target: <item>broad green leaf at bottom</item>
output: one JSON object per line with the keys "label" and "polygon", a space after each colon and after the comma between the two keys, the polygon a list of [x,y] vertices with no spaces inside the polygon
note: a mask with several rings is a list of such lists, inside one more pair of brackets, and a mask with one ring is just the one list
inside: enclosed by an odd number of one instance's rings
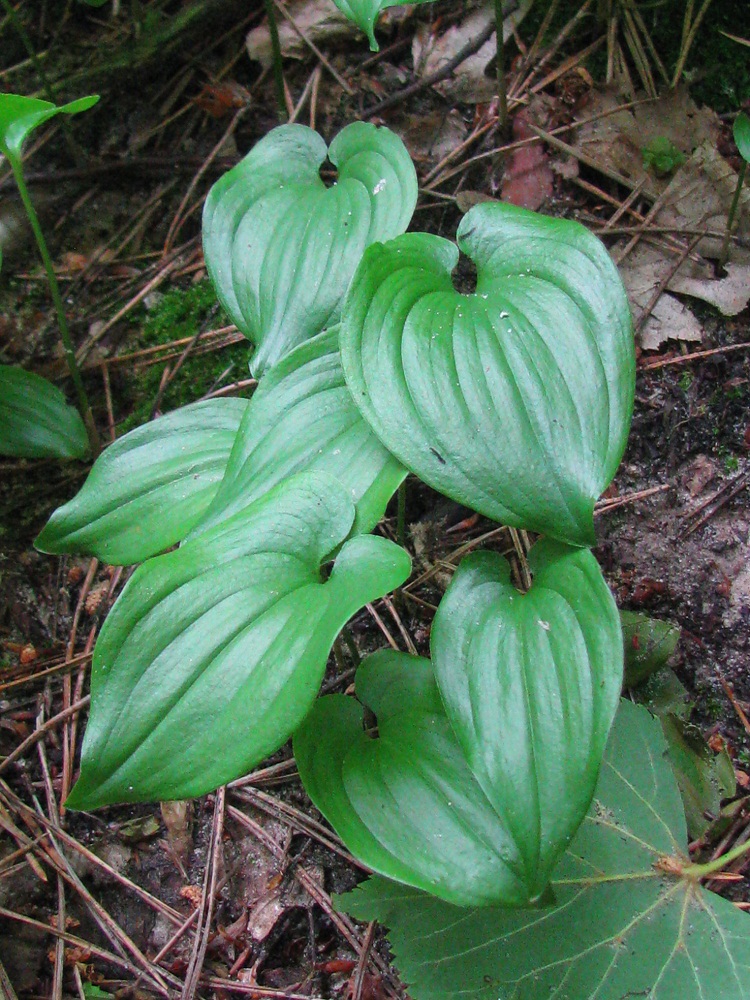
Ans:
{"label": "broad green leaf at bottom", "polygon": [[377,876],[338,900],[339,907],[361,920],[377,919],[387,926],[396,964],[414,1000],[620,1000],[637,997],[646,1000],[745,1000],[750,994],[750,918],[688,877],[666,873],[664,858],[686,862],[687,835],[679,791],[668,761],[660,724],[644,709],[623,701],[613,727],[592,808],[551,880],[557,906],[541,910],[459,907]]}

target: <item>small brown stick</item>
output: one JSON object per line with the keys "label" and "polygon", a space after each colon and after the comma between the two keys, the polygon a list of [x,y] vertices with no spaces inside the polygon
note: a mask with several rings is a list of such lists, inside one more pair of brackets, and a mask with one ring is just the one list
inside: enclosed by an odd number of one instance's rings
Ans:
{"label": "small brown stick", "polygon": [[678,357],[663,359],[659,358],[649,361],[643,362],[639,367],[643,370],[653,370],[659,368],[677,364],[682,364],[690,361],[731,351],[750,349],[750,342],[740,344],[730,345],[698,352],[689,353]]}
{"label": "small brown stick", "polygon": [[[361,947],[353,925],[349,919],[334,909],[330,898],[306,870],[299,865],[294,866],[294,875],[309,894],[321,907],[352,949],[359,954]],[[285,853],[278,843],[257,823],[236,807],[227,806],[228,813],[254,834],[261,843],[282,863],[287,859]],[[371,953],[371,959],[380,972],[387,974],[387,966],[377,953]]]}
{"label": "small brown stick", "polygon": [[216,990],[250,994],[253,998],[257,997],[278,998],[278,1000],[325,1000],[325,998],[317,997],[313,995],[291,992],[285,989],[279,990],[254,984],[212,976],[208,976],[204,981],[205,985]]}
{"label": "small brown stick", "polygon": [[717,675],[722,686],[744,728],[746,733],[750,735],[750,721],[735,695],[731,687],[717,668]]}
{"label": "small brown stick", "polygon": [[313,81],[310,103],[310,128],[315,130],[316,126],[317,108],[322,70],[319,64],[316,69]]}
{"label": "small brown stick", "polygon": [[79,350],[77,354],[77,359],[82,362],[88,355],[95,344],[101,340],[108,331],[130,312],[151,292],[164,282],[170,274],[185,263],[185,252],[184,248],[174,254],[173,259],[167,262],[150,281],[145,284],[139,291],[93,334],[90,335],[85,343]]}
{"label": "small brown stick", "polygon": [[18,1000],[17,996],[3,965],[2,961],[0,961],[0,1000]]}
{"label": "small brown stick", "polygon": [[[127,971],[132,975],[141,976],[141,970],[125,957],[109,951],[81,938],[60,930],[48,924],[15,912],[0,906],[0,917],[12,920],[34,928],[46,934],[59,937],[66,943],[84,952],[88,952]],[[170,996],[168,990],[157,989],[166,997]]]}
{"label": "small brown stick", "polygon": [[227,141],[235,131],[242,118],[248,109],[248,105],[244,105],[236,111],[225,131],[191,181],[179,205],[168,231],[163,248],[163,254],[167,255],[172,249],[175,238],[184,222],[183,213],[197,186]]}
{"label": "small brown stick", "polygon": [[320,63],[314,67],[308,78],[298,101],[289,117],[288,123],[292,124],[296,122],[311,94],[313,83],[316,73],[320,71]]}
{"label": "small brown stick", "polygon": [[315,44],[297,24],[294,19],[286,8],[282,0],[273,0],[274,4],[288,22],[295,32],[318,58],[321,64],[325,67],[347,94],[354,97],[354,91],[344,78],[339,74]]}
{"label": "small brown stick", "polygon": [[643,237],[648,231],[654,219],[661,209],[667,198],[667,193],[670,188],[665,188],[663,192],[658,196],[649,209],[642,224],[642,229],[631,238],[623,249],[613,254],[612,257],[617,265],[621,264],[626,257],[632,252]]}
{"label": "small brown stick", "polygon": [[667,484],[645,489],[621,496],[608,499],[601,500],[596,503],[594,511],[594,517],[608,512],[613,509],[629,504],[672,489],[671,485]]}
{"label": "small brown stick", "polygon": [[671,265],[668,271],[659,282],[647,304],[638,317],[634,325],[635,334],[640,333],[656,305],[672,279],[685,261],[693,251],[699,242],[703,239],[705,234],[701,233],[691,239],[690,243],[684,247],[681,253]]}
{"label": "small brown stick", "polygon": [[224,826],[226,789],[222,786],[216,794],[210,849],[206,866],[200,912],[194,938],[194,944],[181,995],[182,1000],[193,1000],[197,991],[208,945],[210,933],[217,887]]}
{"label": "small brown stick", "polygon": [[4,808],[0,805],[0,827],[13,839],[20,849],[25,850],[24,859],[36,876],[43,882],[48,882],[47,874],[33,853],[33,841],[22,830],[18,828]]}
{"label": "small brown stick", "polygon": [[257,385],[257,380],[253,378],[240,380],[212,391],[204,395],[201,399],[209,399],[227,396],[247,388],[253,387]]}
{"label": "small brown stick", "polygon": [[635,182],[595,159],[582,151],[559,139],[552,133],[542,129],[529,122],[529,128],[538,136],[550,145],[571,156],[593,169],[630,190],[635,186]]}
{"label": "small brown stick", "polygon": [[0,685],[0,693],[22,685],[30,685],[47,676],[64,671],[73,669],[81,663],[90,660],[90,655],[83,654],[70,661],[66,661],[50,667],[36,673],[31,673],[14,679],[4,684]]}
{"label": "small brown stick", "polygon": [[411,637],[405,628],[396,608],[393,603],[386,594],[382,600],[389,612],[406,644],[408,651],[414,655],[418,655],[416,647]]}
{"label": "small brown stick", "polygon": [[591,5],[591,0],[587,0],[566,24],[526,78],[514,88],[513,94],[523,93],[528,90],[532,80],[545,66],[549,64],[569,36],[588,12]]}
{"label": "small brown stick", "polygon": [[546,12],[531,46],[525,54],[517,71],[515,79],[511,84],[508,91],[510,94],[519,93],[521,81],[528,72],[529,67],[531,66],[544,39],[550,24],[556,12],[559,5],[559,0],[552,0],[548,7]]}
{"label": "small brown stick", "polygon": [[[97,558],[92,558],[89,563],[88,569],[80,591],[74,614],[69,638],[66,650],[66,660],[72,659],[74,654],[79,622],[95,576],[99,565]],[[63,730],[63,755],[62,788],[61,797],[63,801],[67,796],[71,781],[73,761],[73,751],[71,743],[72,732],[70,724],[66,724]],[[70,674],[66,674],[63,679],[63,710],[71,705],[71,679]]]}
{"label": "small brown stick", "polygon": [[[433,193],[438,194],[433,190],[438,185],[446,182],[458,174],[463,172],[471,166],[488,158],[493,158],[516,149],[540,143],[542,139],[538,136],[534,136],[497,147],[470,158],[441,177],[431,182],[426,189]],[[644,104],[650,103],[650,99],[640,99],[574,122],[554,128],[549,134],[554,135],[571,131],[583,125],[598,121],[624,110]],[[620,203],[613,200],[614,205]]]}
{"label": "small brown stick", "polygon": [[306,834],[316,840],[351,864],[369,873],[369,867],[359,862],[345,849],[337,836],[330,830],[287,803],[277,799],[259,790],[246,787],[245,788],[233,790],[239,798],[270,815],[274,818],[294,827],[298,831]]}
{"label": "small brown stick", "polygon": [[721,487],[715,493],[700,504],[692,511],[686,514],[686,518],[693,518],[702,511],[706,511],[700,518],[687,528],[684,534],[685,538],[700,528],[724,506],[744,489],[750,481],[750,469],[747,469]]}
{"label": "small brown stick", "polygon": [[603,228],[604,232],[612,229],[622,216],[630,211],[635,201],[639,196],[646,182],[645,175],[638,183],[624,200],[617,208],[613,215],[608,219]]}
{"label": "small brown stick", "polygon": [[31,734],[0,762],[0,773],[26,753],[30,747],[34,746],[38,740],[42,738],[47,731],[53,728],[89,704],[91,695],[87,695],[45,722],[43,726]]}
{"label": "small brown stick", "polygon": [[[163,344],[157,345],[107,359],[108,366],[123,364],[132,362],[166,352],[175,351],[174,356],[178,356],[176,350],[182,348],[193,339],[192,335]],[[201,341],[212,339],[226,338],[229,334],[228,345],[245,339],[234,325],[224,327],[202,332],[199,339]],[[98,366],[99,362],[85,366],[85,368]],[[159,357],[155,363],[166,359]],[[216,345],[211,345],[212,350]]]}
{"label": "small brown stick", "polygon": [[366,607],[368,611],[379,627],[392,649],[399,651],[398,645],[389,631],[382,619],[377,612],[372,604],[368,603]]}
{"label": "small brown stick", "polygon": [[537,94],[543,90],[558,79],[566,74],[583,62],[600,47],[605,42],[605,37],[601,36],[583,50],[567,58],[558,66],[530,89],[530,94]]}
{"label": "small brown stick", "polygon": [[458,66],[475,53],[490,39],[495,30],[495,23],[493,19],[475,38],[470,40],[449,60],[436,71],[379,102],[370,108],[365,110],[362,116],[363,120],[367,120],[386,111],[400,104],[414,95],[449,77]]}
{"label": "small brown stick", "polygon": [[108,424],[108,431],[111,444],[116,440],[116,429],[114,416],[109,367],[107,361],[103,360],[101,363],[101,369],[107,414]]}
{"label": "small brown stick", "polygon": [[362,1000],[365,978],[369,957],[373,944],[376,921],[373,920],[368,924],[352,982],[351,995],[351,1000]]}

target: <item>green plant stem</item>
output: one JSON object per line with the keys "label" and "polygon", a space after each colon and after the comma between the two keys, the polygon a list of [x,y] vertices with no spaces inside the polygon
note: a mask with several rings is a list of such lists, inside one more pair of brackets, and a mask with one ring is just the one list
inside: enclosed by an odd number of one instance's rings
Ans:
{"label": "green plant stem", "polygon": [[719,261],[720,268],[724,268],[728,257],[729,243],[739,202],[740,195],[743,187],[748,164],[743,160],[739,171],[737,183],[733,198],[728,215],[726,231],[722,245]]}
{"label": "green plant stem", "polygon": [[397,497],[397,544],[403,548],[406,548],[406,482],[405,480],[398,486]]}
{"label": "green plant stem", "polygon": [[750,851],[750,840],[735,847],[725,854],[713,861],[703,864],[688,864],[683,870],[683,875],[698,880],[720,871],[733,861]]}
{"label": "green plant stem", "polygon": [[495,0],[496,37],[497,41],[496,66],[498,89],[498,119],[499,129],[503,137],[507,137],[509,128],[505,65],[503,0]]}
{"label": "green plant stem", "polygon": [[355,668],[359,666],[361,662],[361,657],[348,625],[345,625],[342,629],[340,635],[346,645]]}
{"label": "green plant stem", "polygon": [[21,163],[12,157],[10,163],[24,207],[42,259],[56,312],[67,365],[76,390],[79,407],[88,435],[92,456],[95,460],[101,450],[101,445],[86,392],[83,384],[67,322],[63,303],[50,254],[24,178]]}
{"label": "green plant stem", "polygon": [[286,106],[282,59],[277,23],[273,0],[264,0],[272,49],[273,69],[277,93],[277,99],[279,107],[279,114],[281,118],[286,118]]}

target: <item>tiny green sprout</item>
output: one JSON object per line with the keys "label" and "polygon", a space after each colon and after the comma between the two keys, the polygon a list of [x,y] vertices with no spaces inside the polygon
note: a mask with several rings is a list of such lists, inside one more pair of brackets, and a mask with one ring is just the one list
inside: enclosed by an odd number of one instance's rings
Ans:
{"label": "tiny green sprout", "polygon": [[694,381],[694,373],[689,370],[685,370],[681,375],[678,382],[680,388],[684,393],[688,392]]}
{"label": "tiny green sprout", "polygon": [[685,162],[686,157],[674,144],[668,137],[659,136],[651,140],[643,149],[643,165],[645,170],[652,169],[659,178],[670,174]]}

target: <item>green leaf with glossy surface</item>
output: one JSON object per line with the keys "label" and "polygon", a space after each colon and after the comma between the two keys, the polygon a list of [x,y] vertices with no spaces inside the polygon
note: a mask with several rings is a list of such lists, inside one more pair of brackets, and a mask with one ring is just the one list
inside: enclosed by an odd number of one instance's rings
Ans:
{"label": "green leaf with glossy surface", "polygon": [[458,246],[477,264],[477,293],[465,296],[454,290],[450,275],[458,260],[458,247],[439,237],[413,233],[367,250],[353,280],[343,310],[341,346],[344,371],[355,402],[384,444],[405,466],[438,491],[496,520],[545,533],[580,546],[594,543],[593,504],[614,476],[626,443],[634,395],[634,347],[629,305],[619,276],[602,243],[577,223],[544,217],[514,206],[500,203],[478,205],[465,215],[458,229]]}
{"label": "green leaf with glossy surface", "polygon": [[83,458],[88,452],[88,439],[84,424],[77,410],[68,405],[62,392],[44,378],[15,366],[0,365],[0,455],[30,458]]}
{"label": "green leaf with glossy surface", "polygon": [[519,903],[527,902],[528,891],[507,861],[514,848],[508,831],[473,777],[442,708],[429,661],[390,651],[367,658],[357,673],[357,694],[378,714],[378,739],[370,739],[363,731],[363,709],[353,698],[332,695],[320,699],[294,737],[295,760],[307,792],[350,850],[372,869],[461,905],[485,905],[502,900]]}
{"label": "green leaf with glossy surface", "polygon": [[99,95],[87,96],[59,106],[47,101],[13,94],[0,94],[0,150],[10,161],[20,162],[23,144],[36,127],[61,113],[72,115],[88,109],[98,102]]}
{"label": "green leaf with glossy surface", "polygon": [[370,532],[384,514],[387,503],[406,475],[406,470],[386,451],[354,405],[343,376],[338,346],[338,326],[299,346],[264,376],[244,416],[218,494],[195,530],[195,535],[243,509],[278,483],[299,471],[314,470],[333,475],[346,487],[357,508],[354,528],[355,532]]}
{"label": "green leaf with glossy surface", "polygon": [[86,553],[110,564],[128,565],[143,561],[184,539],[206,510],[215,495],[227,467],[228,458],[249,401],[240,399],[218,399],[199,402],[176,410],[126,434],[108,447],[96,461],[82,489],[70,502],[56,510],[34,544],[39,550],[51,553]]}
{"label": "green leaf with glossy surface", "polygon": [[652,1000],[744,1000],[750,993],[750,919],[726,900],[705,891],[693,878],[667,874],[660,866],[665,856],[686,860],[686,830],[678,789],[665,755],[665,745],[659,724],[643,709],[623,701],[613,727],[592,808],[551,880],[558,906],[543,910],[463,909],[381,878],[374,878],[339,900],[338,906],[362,920],[377,919],[387,926],[396,964],[414,1000],[620,1000],[637,997]]}
{"label": "green leaf with glossy surface", "polygon": [[666,665],[676,648],[680,637],[680,628],[669,622],[651,618],[641,612],[620,611],[623,636],[625,664],[625,684],[629,687],[637,686]]}
{"label": "green leaf with glossy surface", "polygon": [[72,808],[86,809],[116,802],[186,798],[199,795],[239,776],[283,744],[306,715],[315,698],[333,641],[344,622],[362,606],[402,583],[411,568],[408,555],[391,541],[362,535],[343,544],[328,580],[321,579],[321,563],[348,536],[356,511],[343,486],[328,476],[305,473],[279,486],[249,508],[175,551],[148,561],[135,572],[106,621],[94,653],[91,688],[92,707],[83,747],[81,776],[67,802]]}
{"label": "green leaf with glossy surface", "polygon": [[513,847],[508,860],[532,899],[541,895],[556,861],[580,825],[590,805],[608,735],[619,701],[623,669],[622,641],[617,607],[592,554],[546,539],[537,543],[528,554],[534,583],[525,595],[511,583],[509,562],[498,553],[480,552],[463,559],[436,613],[431,634],[432,662],[446,712],[471,771],[509,831]]}
{"label": "green leaf with glossy surface", "polygon": [[750,117],[744,112],[740,112],[735,120],[733,128],[733,136],[741,156],[746,162],[750,163]]}
{"label": "green leaf with glossy surface", "polygon": [[[206,201],[203,219],[203,241],[206,264],[220,300],[240,330],[256,345],[250,366],[257,377],[295,347],[338,320],[341,302],[364,249],[374,241],[390,239],[406,229],[416,204],[417,182],[414,166],[401,140],[388,129],[357,121],[342,130],[328,148],[319,134],[296,123],[274,129],[235,167],[213,186]],[[318,171],[327,158],[338,168],[338,181],[328,189]]]}

